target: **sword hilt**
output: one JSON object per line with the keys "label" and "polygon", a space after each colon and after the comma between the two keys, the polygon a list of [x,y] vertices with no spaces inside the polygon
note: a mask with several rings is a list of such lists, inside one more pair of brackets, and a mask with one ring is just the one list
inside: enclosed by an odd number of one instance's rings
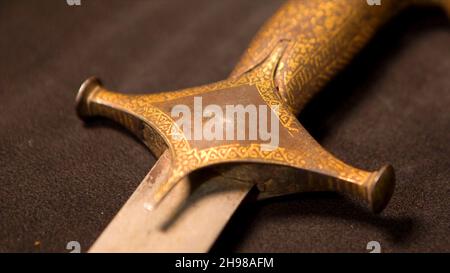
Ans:
{"label": "sword hilt", "polygon": [[[227,177],[256,184],[260,191],[258,199],[262,199],[301,192],[324,191],[333,191],[345,193],[365,201],[373,212],[377,213],[383,210],[388,203],[393,193],[395,184],[395,177],[393,168],[389,165],[382,168],[378,171],[369,172],[350,166],[339,160],[325,150],[313,139],[307,133],[302,127],[298,127],[300,132],[294,132],[293,142],[289,146],[299,150],[301,154],[308,154],[304,159],[306,163],[291,162],[286,165],[279,165],[270,160],[265,164],[259,164],[243,163],[226,165],[216,168]],[[156,145],[159,134],[154,132],[154,138],[146,138],[145,131],[150,129],[146,124],[143,116],[125,105],[133,96],[113,92],[104,88],[99,80],[95,78],[90,78],[83,83],[76,98],[78,115],[84,119],[94,116],[101,116],[110,118],[123,125],[141,139],[152,151],[157,156],[168,147],[164,144]]]}
{"label": "sword hilt", "polygon": [[232,73],[230,77],[238,77],[260,65],[280,42],[288,43],[275,72],[274,79],[281,96],[290,106],[295,113],[299,113],[307,102],[334,76],[346,66],[351,60],[370,39],[379,27],[385,23],[388,19],[406,7],[413,5],[441,5],[450,13],[450,0],[379,0],[380,5],[369,5],[368,0],[310,0],[306,1],[290,0],[285,3],[277,12],[260,30],[251,43]]}
{"label": "sword hilt", "polygon": [[[381,6],[368,6],[366,1],[354,0],[334,0],[324,1],[312,0],[308,1],[288,1],[259,33],[228,80],[206,86],[185,89],[175,92],[141,95],[126,95],[105,90],[97,79],[90,78],[81,86],[77,98],[77,112],[80,117],[101,116],[110,118],[122,124],[141,139],[157,156],[167,149],[186,149],[174,156],[172,160],[179,160],[200,150],[194,149],[185,143],[178,143],[170,148],[170,134],[167,130],[174,122],[160,113],[166,111],[176,98],[189,98],[209,92],[227,89],[237,93],[240,85],[254,86],[255,82],[270,86],[267,93],[253,97],[254,101],[269,99],[269,106],[273,102],[290,106],[292,111],[282,111],[283,116],[288,123],[282,125],[290,130],[285,139],[283,154],[268,156],[253,146],[241,146],[248,158],[241,158],[240,162],[253,162],[279,165],[304,171],[308,176],[303,179],[295,175],[283,177],[282,172],[278,175],[268,172],[275,179],[259,177],[260,171],[245,172],[253,176],[250,180],[259,186],[262,198],[296,192],[330,190],[346,192],[363,198],[374,212],[379,212],[386,206],[393,192],[395,179],[392,167],[388,166],[374,172],[368,172],[346,165],[327,152],[315,142],[298,122],[292,112],[298,113],[308,100],[344,66],[369,39],[380,25],[408,3],[418,2],[418,0],[405,1],[383,0]],[[233,158],[221,158],[225,153],[218,152],[215,159],[198,166],[183,166],[183,170],[173,170],[175,175],[159,191],[156,203],[169,191],[181,176],[199,168],[214,164],[235,162]],[[226,97],[223,92],[218,92],[218,101],[237,103],[233,99],[250,95],[245,92]],[[278,90],[283,102],[274,93],[274,89]],[[212,154],[218,146],[209,150]],[[443,0],[438,3],[450,3]],[[152,111],[159,107],[157,112]],[[237,178],[242,178],[240,173]]]}

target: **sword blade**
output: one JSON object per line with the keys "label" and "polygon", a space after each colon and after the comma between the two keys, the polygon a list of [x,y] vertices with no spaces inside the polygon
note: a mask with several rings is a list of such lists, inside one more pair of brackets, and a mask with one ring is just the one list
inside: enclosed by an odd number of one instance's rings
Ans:
{"label": "sword blade", "polygon": [[167,178],[171,165],[170,152],[165,151],[151,170],[143,180],[136,190],[92,246],[89,252],[207,252],[217,238],[224,227],[247,194],[253,188],[251,184],[220,176],[198,177],[193,181],[192,177],[187,177],[178,183],[156,208],[150,207],[149,202],[151,196],[152,188],[159,183],[163,183]]}

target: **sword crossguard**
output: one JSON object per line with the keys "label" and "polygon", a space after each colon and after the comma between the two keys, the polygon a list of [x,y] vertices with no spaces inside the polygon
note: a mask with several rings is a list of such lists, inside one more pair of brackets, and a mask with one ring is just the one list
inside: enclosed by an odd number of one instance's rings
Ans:
{"label": "sword crossguard", "polygon": [[[170,150],[171,166],[167,181],[154,188],[152,195],[153,205],[157,205],[160,201],[180,179],[198,170],[212,167],[218,174],[257,185],[260,199],[299,192],[312,191],[339,191],[365,200],[373,212],[381,212],[393,194],[395,177],[393,168],[388,165],[375,172],[364,171],[345,164],[325,150],[312,138],[295,117],[314,94],[348,63],[370,38],[379,26],[408,4],[427,1],[421,0],[402,1],[384,0],[380,6],[368,6],[366,1],[352,0],[312,0],[308,1],[288,1],[259,32],[229,78],[216,83],[175,91],[150,94],[130,95],[109,91],[95,78],[88,79],[80,88],[77,98],[77,112],[80,117],[103,116],[117,121],[132,132],[145,143],[156,156],[160,156],[165,150]],[[262,141],[227,140],[202,141],[189,139],[171,115],[173,107],[181,104],[193,107],[195,97],[202,97],[203,101],[216,104],[222,110],[228,105],[247,104],[264,105],[276,113],[280,126],[278,146],[267,151]],[[450,6],[448,0],[433,0],[433,2]]]}
{"label": "sword crossguard", "polygon": [[[289,106],[279,97],[273,78],[274,73],[285,48],[285,44],[281,42],[261,65],[239,77],[208,85],[176,91],[143,95],[128,95],[110,91],[104,88],[100,81],[95,78],[88,79],[80,88],[77,98],[77,111],[80,117],[103,116],[113,119],[127,128],[143,141],[156,156],[168,148],[171,155],[171,166],[167,181],[153,188],[151,206],[156,206],[179,180],[196,171],[207,168],[213,168],[218,175],[257,185],[260,199],[300,192],[321,191],[336,191],[343,192],[366,201],[372,211],[379,212],[386,206],[393,192],[394,186],[394,175],[393,168],[389,166],[375,172],[367,172],[348,165],[339,160],[322,148],[299,123]],[[218,106],[225,109],[227,105],[236,105],[245,102],[254,105],[265,105],[275,113],[280,124],[279,136],[279,146],[267,150],[261,140],[216,140],[212,141],[188,139],[171,116],[171,108],[181,104],[194,108],[193,103],[195,97],[202,97],[204,101],[219,102]],[[238,133],[237,125],[234,132]],[[246,123],[247,128],[252,125]],[[226,119],[220,121],[225,123]]]}

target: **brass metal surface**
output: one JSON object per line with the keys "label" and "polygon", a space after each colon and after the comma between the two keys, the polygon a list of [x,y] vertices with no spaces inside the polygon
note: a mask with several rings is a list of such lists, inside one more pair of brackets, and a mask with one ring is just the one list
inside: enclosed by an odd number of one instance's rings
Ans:
{"label": "brass metal surface", "polygon": [[[257,35],[229,78],[222,81],[202,86],[153,94],[127,95],[108,90],[95,78],[88,79],[81,87],[77,99],[77,111],[80,117],[103,116],[117,121],[141,139],[156,156],[170,152],[170,163],[163,181],[153,184],[146,199],[149,207],[156,207],[177,184],[198,171],[207,171],[240,183],[256,185],[260,199],[300,192],[319,191],[339,191],[366,201],[370,209],[377,213],[384,209],[393,193],[395,178],[393,168],[388,165],[374,172],[361,170],[344,163],[322,148],[309,134],[298,121],[295,116],[303,107],[337,72],[343,68],[371,37],[379,26],[409,4],[432,2],[384,0],[381,6],[368,6],[366,1],[352,0],[312,0],[307,1],[288,1],[266,24]],[[221,106],[248,103],[267,106],[276,112],[281,125],[279,146],[268,152],[260,141],[195,141],[187,139],[170,114],[172,107],[179,104],[192,105],[196,96],[201,96],[204,100]],[[251,187],[246,187],[242,195],[236,198],[240,201]],[[448,6],[449,1],[432,1]]]}

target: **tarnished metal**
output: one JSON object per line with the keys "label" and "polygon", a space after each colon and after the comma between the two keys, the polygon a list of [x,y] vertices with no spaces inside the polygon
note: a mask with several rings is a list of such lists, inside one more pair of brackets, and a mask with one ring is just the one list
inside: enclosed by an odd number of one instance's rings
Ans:
{"label": "tarnished metal", "polygon": [[219,235],[223,228],[246,195],[248,191],[252,188],[251,184],[206,172],[200,172],[194,175],[184,177],[176,184],[171,192],[162,201],[155,209],[150,203],[152,188],[166,181],[171,160],[169,151],[163,154],[149,173],[130,198],[90,249],[89,252],[206,252]]}
{"label": "tarnished metal", "polygon": [[[255,184],[259,192],[258,198],[266,198],[300,192],[319,191],[337,191],[365,200],[373,212],[381,212],[387,204],[394,190],[394,171],[390,165],[373,172],[361,170],[344,163],[322,148],[299,123],[295,116],[317,91],[345,66],[370,38],[379,26],[408,4],[422,1],[408,1],[384,0],[381,6],[368,6],[366,1],[354,0],[311,0],[307,1],[288,1],[260,31],[229,78],[216,83],[175,91],[152,94],[128,95],[109,91],[95,78],[88,79],[80,89],[77,99],[77,110],[80,117],[102,116],[110,118],[122,124],[142,140],[157,157],[163,154],[166,161],[170,162],[169,166],[165,166],[164,179],[145,190],[147,196],[141,198],[139,208],[129,208],[141,217],[146,217],[137,212],[141,207],[156,208],[175,186],[200,171],[247,186],[241,187],[241,194],[232,197],[239,202],[231,202],[225,215],[217,218],[218,223],[208,241],[213,241],[229,217],[250,188]],[[224,109],[228,105],[248,104],[265,105],[276,113],[280,124],[279,145],[268,151],[260,140],[190,140],[176,124],[171,112],[174,106],[182,104],[193,108],[194,97],[202,97],[204,104],[215,104]],[[105,238],[101,247],[94,245],[95,250],[166,251],[177,250],[177,241],[180,247],[193,244],[191,241],[183,243],[176,240],[170,243],[171,248],[164,244],[161,234],[148,239],[155,244],[160,237],[162,244],[158,247],[133,247],[131,243],[123,242],[122,248],[107,245],[127,222],[119,213]],[[210,244],[205,244],[197,251],[207,251]],[[433,1],[448,5],[449,1]],[[158,218],[162,214],[155,213],[152,217]],[[135,224],[149,224],[139,220]],[[217,186],[217,182],[211,182],[211,187]],[[218,201],[225,195],[216,195]],[[208,230],[206,225],[200,230]],[[211,203],[217,206],[221,202]]]}

